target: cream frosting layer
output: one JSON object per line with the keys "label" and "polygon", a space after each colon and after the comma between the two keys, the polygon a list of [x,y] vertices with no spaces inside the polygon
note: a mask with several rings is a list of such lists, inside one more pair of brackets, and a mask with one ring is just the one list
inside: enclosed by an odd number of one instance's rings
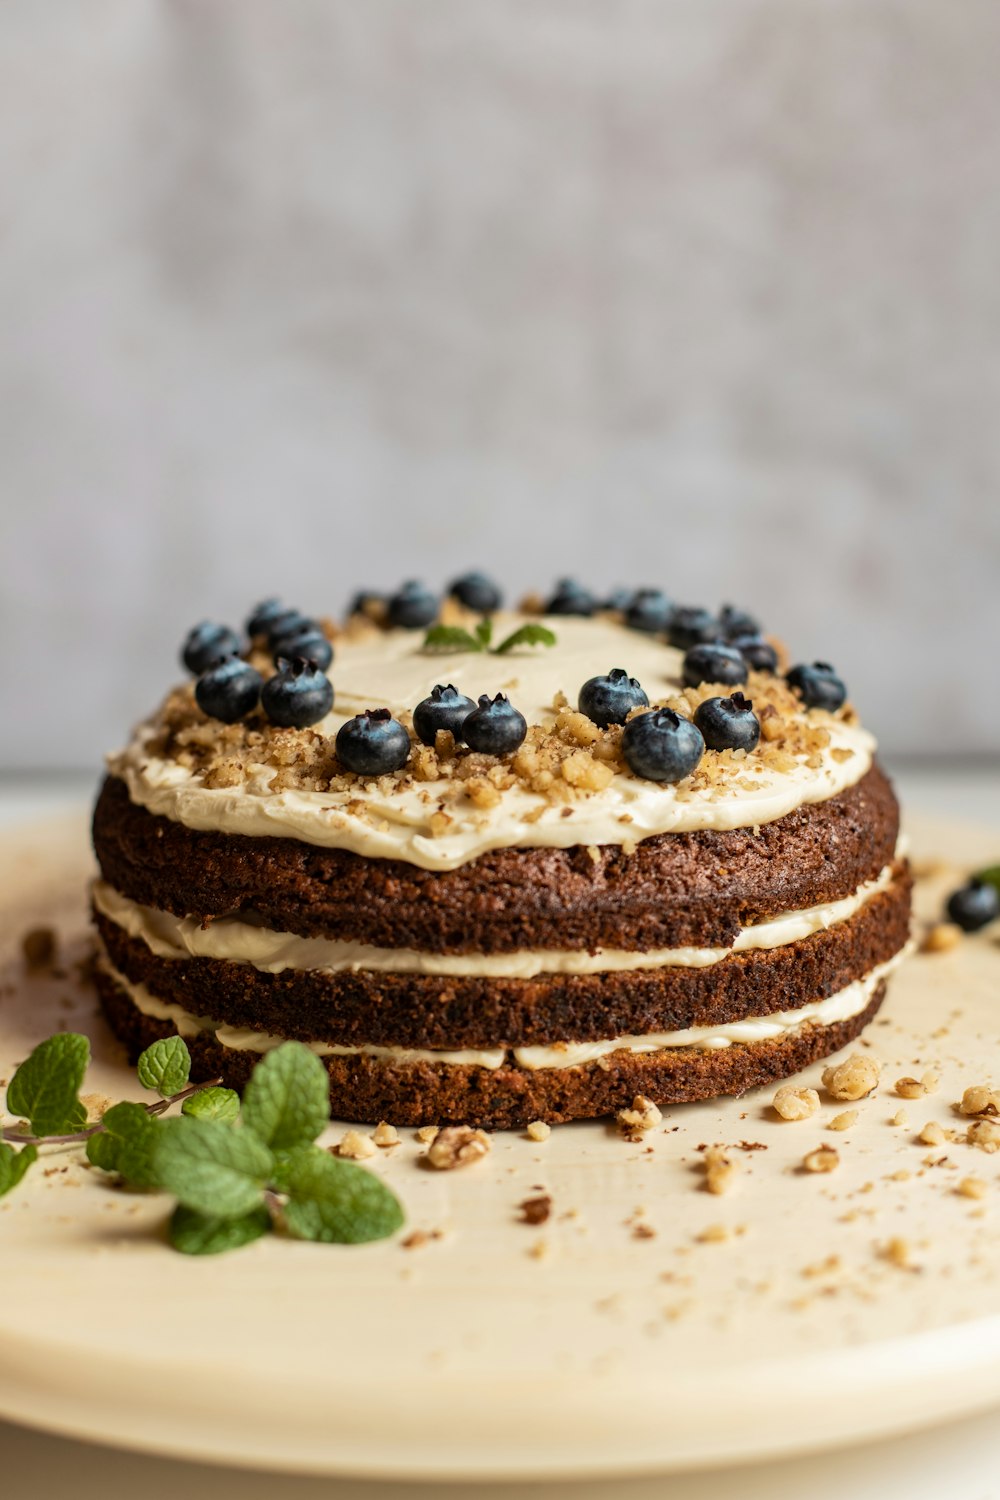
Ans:
{"label": "cream frosting layer", "polygon": [[441,954],[377,947],[354,942],[305,937],[269,929],[233,918],[219,918],[204,928],[196,918],[183,918],[133,902],[104,881],[95,881],[92,891],[95,908],[133,938],[142,941],[158,957],[174,960],[199,958],[246,963],[269,974],[292,970],[336,972],[355,971],[528,979],[545,974],[580,975],[671,967],[708,967],[721,961],[731,952],[774,949],[800,940],[849,919],[892,882],[892,865],[846,898],[795,911],[743,928],[730,948],[684,947],[643,951],[603,949],[593,951],[531,950],[491,954]]}
{"label": "cream frosting layer", "polygon": [[[779,819],[803,805],[826,801],[860,780],[872,763],[876,741],[862,728],[813,711],[808,718],[829,730],[830,742],[814,767],[800,760],[793,769],[778,771],[748,758],[724,788],[694,789],[642,780],[622,771],[603,789],[571,803],[571,816],[540,794],[518,787],[505,790],[497,807],[482,810],[471,803],[450,803],[448,830],[435,836],[430,820],[439,808],[432,784],[416,783],[387,792],[376,783],[359,784],[348,793],[272,790],[273,770],[261,764],[236,787],[208,788],[184,766],[151,754],[152,723],[140,724],[127,748],[107,759],[110,771],[124,780],[135,803],[195,830],[290,837],[321,847],[344,849],[369,857],[399,859],[430,870],[453,869],[494,848],[621,844],[672,831],[753,827]],[[559,637],[556,648],[528,648],[508,656],[454,652],[427,654],[421,650],[423,631],[392,631],[355,641],[340,640],[331,673],[336,693],[335,710],[315,728],[331,737],[345,720],[365,708],[387,706],[395,713],[412,708],[438,683],[451,683],[472,697],[504,690],[530,723],[548,725],[555,720],[554,700],[561,691],[574,706],[583,681],[620,665],[640,680],[652,702],[680,691],[682,652],[607,619],[560,618],[551,622]],[[497,619],[497,636],[520,622],[517,615]]]}
{"label": "cream frosting layer", "polygon": [[[829,1025],[858,1015],[868,1006],[878,984],[898,965],[908,950],[904,948],[899,954],[834,995],[790,1011],[707,1027],[695,1027],[677,1031],[540,1047],[477,1049],[454,1050],[412,1049],[365,1045],[352,1047],[320,1042],[305,1043],[318,1056],[366,1056],[391,1065],[424,1062],[447,1065],[473,1065],[495,1070],[510,1056],[517,1066],[531,1070],[580,1066],[622,1050],[638,1055],[681,1047],[711,1050],[781,1038],[799,1030],[803,1025]],[[188,1037],[211,1031],[220,1044],[233,1050],[264,1054],[280,1045],[287,1038],[222,1025],[153,996],[144,985],[132,983],[120,974],[102,950],[98,962],[142,1014],[173,1023],[180,1035]]]}

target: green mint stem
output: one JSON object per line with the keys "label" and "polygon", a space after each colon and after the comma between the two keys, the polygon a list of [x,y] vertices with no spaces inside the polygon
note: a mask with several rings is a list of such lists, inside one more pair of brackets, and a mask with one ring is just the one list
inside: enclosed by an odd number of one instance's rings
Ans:
{"label": "green mint stem", "polygon": [[[90,1137],[103,1131],[105,1127],[99,1122],[91,1127],[70,1134],[42,1136],[24,1135],[14,1127],[3,1127],[0,1131],[0,1138],[13,1144],[22,1145],[58,1145],[82,1143]],[[168,1098],[143,1106],[149,1115],[158,1116],[185,1099],[208,1088],[221,1085],[223,1079],[217,1078],[201,1083],[191,1085]]]}

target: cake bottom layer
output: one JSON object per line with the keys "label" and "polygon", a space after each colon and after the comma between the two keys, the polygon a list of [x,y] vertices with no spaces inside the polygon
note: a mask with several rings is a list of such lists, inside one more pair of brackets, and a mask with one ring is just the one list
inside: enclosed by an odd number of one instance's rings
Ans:
{"label": "cake bottom layer", "polygon": [[[736,1095],[786,1077],[848,1044],[872,1021],[886,994],[886,979],[881,978],[864,1010],[831,1024],[808,1023],[785,1036],[713,1049],[669,1047],[653,1052],[613,1051],[581,1065],[538,1069],[521,1068],[511,1061],[494,1068],[423,1060],[390,1063],[364,1055],[327,1055],[322,1058],[330,1077],[333,1117],[372,1124],[385,1120],[400,1127],[459,1122],[494,1129],[519,1128],[536,1119],[554,1123],[614,1114],[640,1093],[662,1105],[702,1100],[721,1095]],[[111,1026],[133,1057],[155,1040],[177,1032],[171,1021],[144,1014],[112,972],[98,964],[96,980],[102,1007]],[[211,1030],[188,1037],[193,1078],[221,1077],[228,1086],[242,1089],[261,1053],[224,1046]]]}

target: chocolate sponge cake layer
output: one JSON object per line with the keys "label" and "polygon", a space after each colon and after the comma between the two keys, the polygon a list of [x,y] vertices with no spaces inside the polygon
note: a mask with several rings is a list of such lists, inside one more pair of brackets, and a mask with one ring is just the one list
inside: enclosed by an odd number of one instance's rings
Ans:
{"label": "chocolate sponge cake layer", "polygon": [[123,780],[107,778],[94,811],[94,843],[104,878],[124,895],[146,906],[203,919],[245,914],[276,930],[437,953],[496,953],[532,949],[592,950],[600,947],[639,950],[684,946],[729,947],[740,928],[781,913],[846,897],[892,862],[898,834],[898,808],[891,785],[876,764],[859,782],[826,801],[808,805],[756,829],[681,831],[647,838],[627,853],[619,846],[496,849],[452,870],[431,871],[394,859],[375,859],[279,837],[234,835],[193,830],[132,803]]}
{"label": "chocolate sponge cake layer", "polygon": [[[530,1070],[507,1064],[496,1069],[425,1062],[390,1065],[363,1057],[326,1057],[334,1118],[373,1123],[385,1119],[398,1126],[472,1121],[488,1128],[517,1128],[539,1119],[554,1123],[615,1113],[640,1093],[662,1105],[701,1100],[724,1094],[738,1094],[788,1076],[851,1042],[875,1016],[886,991],[882,980],[865,1010],[850,1019],[825,1026],[809,1025],[781,1039],[734,1045],[717,1051],[678,1048],[643,1054],[619,1051],[578,1067]],[[156,1039],[173,1034],[172,1024],[142,1015],[110,974],[98,969],[97,982],[102,1005],[110,1024],[133,1057]],[[227,1085],[241,1090],[261,1054],[223,1047],[210,1032],[188,1039],[195,1079],[221,1077]]]}
{"label": "chocolate sponge cake layer", "polygon": [[545,974],[529,979],[413,975],[366,971],[284,970],[274,974],[243,963],[206,958],[164,959],[97,911],[94,916],[113,967],[132,983],[144,985],[155,997],[233,1027],[346,1046],[371,1045],[444,1049],[553,1044],[710,1026],[790,1010],[836,993],[894,956],[907,941],[911,879],[901,863],[889,888],[868,900],[850,919],[779,948],[740,951],[706,967],[667,966],[653,969],[576,975]]}

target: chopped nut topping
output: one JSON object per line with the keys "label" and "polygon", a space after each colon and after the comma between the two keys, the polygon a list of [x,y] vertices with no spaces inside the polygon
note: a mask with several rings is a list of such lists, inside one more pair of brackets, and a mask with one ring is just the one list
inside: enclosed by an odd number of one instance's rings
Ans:
{"label": "chopped nut topping", "polygon": [[963,1115],[996,1117],[1000,1112],[1000,1092],[988,1085],[971,1086],[965,1090],[959,1107]]}
{"label": "chopped nut topping", "polygon": [[905,1238],[897,1236],[892,1238],[880,1248],[879,1255],[891,1264],[901,1269],[912,1270],[917,1268],[913,1265],[911,1247]]}
{"label": "chopped nut topping", "polygon": [[551,1134],[551,1128],[545,1121],[537,1120],[529,1123],[526,1129],[526,1133],[530,1139],[536,1142],[540,1142],[548,1139]]}
{"label": "chopped nut topping", "polygon": [[430,1166],[439,1170],[450,1170],[469,1165],[485,1157],[491,1149],[490,1137],[482,1130],[466,1126],[447,1126],[437,1133],[428,1150],[426,1159]]}
{"label": "chopped nut topping", "polygon": [[803,1157],[803,1166],[807,1171],[815,1173],[827,1173],[833,1171],[839,1166],[840,1160],[839,1153],[832,1146],[822,1145]]}
{"label": "chopped nut topping", "polygon": [[419,1142],[427,1144],[434,1140],[441,1127],[430,1125],[419,1128],[416,1133],[416,1137]]}
{"label": "chopped nut topping", "polygon": [[972,1176],[961,1179],[956,1187],[956,1191],[959,1195],[975,1199],[982,1199],[987,1195],[988,1185],[985,1180]]}
{"label": "chopped nut topping", "polygon": [[772,1103],[772,1107],[782,1120],[797,1121],[811,1117],[818,1111],[820,1103],[819,1096],[816,1090],[811,1088],[800,1088],[789,1085],[784,1085],[776,1091]]}
{"label": "chopped nut topping", "polygon": [[377,1147],[371,1136],[353,1129],[347,1131],[335,1149],[339,1157],[355,1160],[360,1160],[376,1155]]}
{"label": "chopped nut topping", "polygon": [[696,1240],[700,1243],[715,1243],[727,1241],[731,1236],[731,1232],[727,1226],[719,1223],[715,1223],[707,1226],[695,1236]]}
{"label": "chopped nut topping", "polygon": [[909,1118],[905,1109],[899,1109],[890,1120],[891,1125],[898,1127],[906,1127],[909,1123]]}
{"label": "chopped nut topping", "polygon": [[384,1148],[389,1148],[399,1144],[400,1137],[395,1127],[383,1121],[379,1123],[373,1133],[372,1139],[377,1147]]}
{"label": "chopped nut topping", "polygon": [[953,949],[962,941],[962,931],[956,924],[948,923],[937,923],[929,929],[925,935],[921,944],[921,952],[928,953],[943,953]]}
{"label": "chopped nut topping", "polygon": [[967,1143],[976,1146],[990,1154],[1000,1150],[1000,1124],[990,1118],[975,1119],[967,1128],[966,1139]]}
{"label": "chopped nut topping", "polygon": [[721,1146],[711,1146],[704,1153],[705,1188],[712,1193],[718,1195],[728,1191],[735,1177],[736,1165]]}
{"label": "chopped nut topping", "polygon": [[895,1084],[895,1092],[901,1097],[912,1100],[921,1097],[924,1092],[922,1083],[915,1078],[907,1076],[897,1080]]}
{"label": "chopped nut topping", "polygon": [[919,1134],[919,1140],[924,1144],[934,1146],[943,1144],[946,1139],[945,1131],[939,1123],[931,1121],[924,1125]]}
{"label": "chopped nut topping", "polygon": [[857,1121],[859,1116],[859,1112],[855,1110],[850,1110],[839,1113],[830,1120],[828,1128],[832,1130],[840,1132],[845,1131],[853,1126]]}
{"label": "chopped nut topping", "polygon": [[641,1095],[635,1095],[631,1108],[619,1111],[616,1118],[622,1133],[629,1139],[639,1139],[642,1134],[655,1128],[662,1120],[662,1113],[653,1101]]}
{"label": "chopped nut topping", "polygon": [[940,1078],[938,1074],[932,1070],[929,1070],[922,1075],[921,1083],[924,1094],[930,1094],[936,1091],[940,1085]]}
{"label": "chopped nut topping", "polygon": [[879,1065],[871,1058],[858,1054],[853,1054],[845,1062],[825,1069],[822,1075],[823,1086],[834,1099],[848,1101],[858,1100],[870,1094],[878,1085],[880,1074]]}

